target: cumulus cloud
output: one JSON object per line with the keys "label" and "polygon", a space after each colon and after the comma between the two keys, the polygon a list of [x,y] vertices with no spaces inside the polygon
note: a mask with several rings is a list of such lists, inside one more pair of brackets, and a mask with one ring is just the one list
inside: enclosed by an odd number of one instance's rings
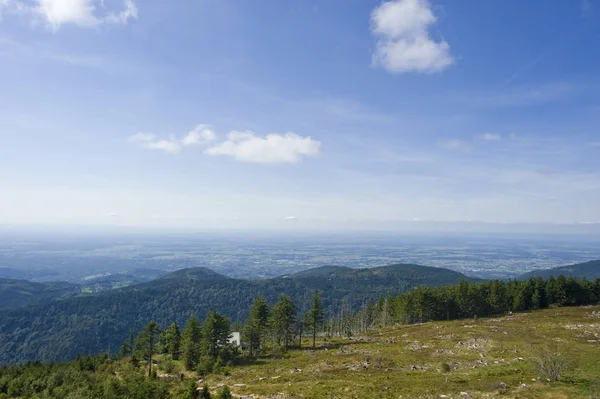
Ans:
{"label": "cumulus cloud", "polygon": [[497,141],[501,140],[501,136],[498,134],[496,134],[487,132],[482,134],[478,137],[482,140],[489,141]]}
{"label": "cumulus cloud", "polygon": [[314,156],[319,153],[321,143],[309,137],[303,137],[294,133],[278,134],[269,134],[264,137],[257,136],[254,132],[250,131],[241,132],[233,131],[227,135],[227,140],[205,150],[205,154],[216,156],[229,156],[239,161],[265,164],[274,163],[296,163],[306,156]]}
{"label": "cumulus cloud", "polygon": [[206,144],[216,139],[216,134],[209,126],[200,124],[202,125],[197,125],[195,129],[191,131],[186,135],[182,141],[182,144],[185,146],[199,145]]}
{"label": "cumulus cloud", "polygon": [[295,216],[288,216],[283,219],[287,220],[297,220],[297,217]]}
{"label": "cumulus cloud", "polygon": [[197,125],[195,129],[191,131],[181,139],[177,139],[175,136],[171,135],[167,138],[160,138],[152,133],[137,133],[129,138],[129,142],[149,150],[158,150],[174,154],[179,153],[184,147],[200,145],[206,145],[216,139],[216,135],[208,125]]}
{"label": "cumulus cloud", "polygon": [[180,152],[182,147],[181,143],[172,136],[168,139],[160,139],[155,135],[151,133],[137,133],[129,138],[129,142],[133,143],[143,148],[150,150],[159,150],[174,154]]}
{"label": "cumulus cloud", "polygon": [[320,151],[321,143],[309,137],[303,137],[293,133],[278,134],[274,133],[262,137],[251,131],[232,131],[227,134],[225,140],[216,143],[217,135],[209,125],[200,124],[181,138],[171,135],[167,138],[162,138],[152,133],[141,132],[129,137],[128,142],[148,150],[158,150],[173,154],[181,152],[185,147],[200,146],[205,147],[204,154],[212,156],[228,156],[240,161],[245,162],[271,164],[284,163],[297,163],[304,157],[317,155]]}
{"label": "cumulus cloud", "polygon": [[134,0],[123,0],[121,10],[107,10],[103,0],[35,0],[30,4],[16,0],[0,0],[0,11],[4,10],[10,13],[15,14],[27,15],[35,19],[40,19],[53,29],[56,30],[61,26],[67,24],[71,24],[83,27],[92,27],[104,24],[119,24],[126,25],[130,20],[138,18],[138,10],[135,4]]}
{"label": "cumulus cloud", "polygon": [[372,34],[379,37],[373,57],[373,64],[393,73],[414,72],[430,73],[441,72],[454,63],[454,59],[450,53],[450,46],[445,40],[437,41],[429,35],[429,28],[438,21],[431,8],[428,0],[395,0],[385,2],[373,10],[371,16],[371,24]]}

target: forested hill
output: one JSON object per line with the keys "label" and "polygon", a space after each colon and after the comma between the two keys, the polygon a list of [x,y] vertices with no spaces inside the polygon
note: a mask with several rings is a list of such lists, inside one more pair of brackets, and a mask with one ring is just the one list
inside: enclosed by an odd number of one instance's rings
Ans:
{"label": "forested hill", "polygon": [[541,270],[536,270],[524,274],[520,276],[520,279],[528,279],[532,277],[538,277],[547,278],[551,276],[556,277],[562,275],[566,277],[571,276],[575,278],[586,278],[589,280],[593,280],[600,277],[600,260],[595,260],[595,261],[549,269]]}
{"label": "forested hill", "polygon": [[342,306],[357,309],[370,300],[375,300],[387,294],[393,295],[407,291],[419,285],[434,286],[457,283],[462,280],[473,281],[462,274],[445,269],[410,265],[395,265],[370,269],[351,269],[339,267],[318,268],[293,275],[267,280],[253,281],[228,278],[204,268],[186,269],[171,273],[151,282],[40,305],[0,312],[0,364],[34,360],[51,361],[71,359],[78,354],[95,354],[107,350],[116,351],[127,336],[131,328],[138,331],[151,320],[157,321],[162,328],[174,320],[183,325],[192,312],[203,319],[211,308],[235,320],[244,319],[253,300],[263,294],[272,304],[281,293],[289,295],[303,313],[308,307],[314,290],[321,291],[327,311],[336,311]]}
{"label": "forested hill", "polygon": [[40,304],[75,295],[79,293],[81,289],[78,285],[65,282],[57,282],[39,283],[22,280],[0,278],[0,310],[10,309],[23,306]]}

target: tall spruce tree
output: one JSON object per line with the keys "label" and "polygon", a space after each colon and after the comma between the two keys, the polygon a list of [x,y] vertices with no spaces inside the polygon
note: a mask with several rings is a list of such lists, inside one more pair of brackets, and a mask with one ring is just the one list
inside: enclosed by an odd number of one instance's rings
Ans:
{"label": "tall spruce tree", "polygon": [[254,356],[254,350],[260,348],[264,340],[265,335],[269,325],[270,310],[267,302],[263,295],[255,299],[255,300],[250,309],[249,314],[248,322],[245,329],[245,335],[248,340],[249,344],[250,357]]}
{"label": "tall spruce tree", "polygon": [[155,352],[158,334],[160,333],[157,322],[151,321],[144,329],[143,331],[138,334],[135,345],[135,349],[138,357],[148,362],[148,375],[151,376],[152,374],[152,356]]}
{"label": "tall spruce tree", "polygon": [[271,324],[275,337],[280,345],[283,340],[285,350],[288,349],[294,335],[294,328],[296,324],[296,306],[292,301],[288,295],[281,294],[277,303],[272,307]]}
{"label": "tall spruce tree", "polygon": [[174,321],[164,332],[164,336],[166,353],[170,353],[173,354],[179,352],[181,347],[181,333],[178,324]]}
{"label": "tall spruce tree", "polygon": [[200,353],[200,348],[202,333],[200,322],[196,316],[191,316],[188,320],[186,327],[183,332],[182,339],[183,360],[186,370],[194,370],[199,361],[201,352]]}
{"label": "tall spruce tree", "polygon": [[309,330],[312,335],[313,345],[312,343],[313,349],[316,348],[316,337],[318,332],[321,328],[324,320],[324,314],[323,303],[318,291],[315,291],[313,295],[311,309],[307,313],[305,319],[306,326]]}
{"label": "tall spruce tree", "polygon": [[230,321],[225,317],[213,310],[211,310],[208,315],[202,327],[201,347],[203,353],[216,358],[220,349],[228,344],[228,340],[231,335],[230,325],[231,325]]}

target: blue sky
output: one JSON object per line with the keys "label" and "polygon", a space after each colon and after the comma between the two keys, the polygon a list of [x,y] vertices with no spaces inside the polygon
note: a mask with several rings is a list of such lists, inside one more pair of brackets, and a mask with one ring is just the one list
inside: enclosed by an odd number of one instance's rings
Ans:
{"label": "blue sky", "polygon": [[401,221],[454,221],[583,223],[600,222],[600,2],[593,0],[468,1],[400,0],[385,2],[361,0],[302,1],[158,0],[0,0],[0,224],[68,224],[250,228],[370,228]]}

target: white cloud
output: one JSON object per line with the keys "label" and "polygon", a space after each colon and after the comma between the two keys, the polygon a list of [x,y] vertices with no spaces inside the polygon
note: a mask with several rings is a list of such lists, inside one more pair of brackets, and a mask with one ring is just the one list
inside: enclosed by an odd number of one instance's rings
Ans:
{"label": "white cloud", "polygon": [[278,134],[269,134],[264,137],[256,136],[254,132],[250,131],[242,132],[232,131],[227,136],[227,140],[207,149],[205,153],[209,155],[220,156],[230,156],[239,161],[257,163],[294,163],[300,161],[303,156],[313,156],[319,153],[321,143],[309,137],[303,137],[294,133]]}
{"label": "white cloud", "polygon": [[[92,27],[104,24],[120,24],[125,25],[132,19],[136,19],[138,15],[138,10],[133,0],[123,0],[123,9],[119,11],[112,11],[106,10],[103,0],[34,0],[32,4],[26,4],[22,1],[8,0],[0,0],[0,11],[5,10],[10,13],[28,15],[36,19],[41,19],[54,30],[65,24],[71,24],[83,27]],[[100,8],[103,12],[98,12],[98,8]]]}
{"label": "white cloud", "polygon": [[479,137],[481,140],[490,141],[500,141],[501,139],[501,135],[487,132],[479,136]]}
{"label": "white cloud", "polygon": [[297,220],[297,217],[295,216],[288,216],[283,219],[287,220]]}
{"label": "white cloud", "polygon": [[183,146],[188,146],[206,144],[215,140],[216,139],[216,135],[212,129],[209,126],[200,124],[196,126],[196,128],[188,133],[182,141]]}
{"label": "white cloud", "polygon": [[208,125],[197,125],[194,130],[191,131],[181,139],[177,139],[174,135],[170,135],[168,139],[158,138],[155,134],[149,133],[138,133],[130,137],[128,141],[146,149],[153,150],[159,150],[174,154],[178,153],[185,147],[199,145],[206,145],[215,140],[216,135]]}
{"label": "white cloud", "polygon": [[130,19],[137,19],[138,15],[138,10],[133,0],[125,0],[124,5],[125,9],[118,13],[113,13],[106,16],[104,20],[108,23],[126,25]]}
{"label": "white cloud", "polygon": [[294,163],[300,161],[302,157],[318,155],[321,143],[309,137],[303,137],[294,133],[278,134],[269,134],[264,137],[257,136],[253,131],[232,131],[228,133],[225,140],[210,146],[209,145],[216,140],[217,136],[210,126],[199,124],[183,138],[179,139],[172,135],[167,138],[161,138],[154,134],[141,132],[129,137],[128,141],[142,148],[150,150],[159,150],[174,154],[179,153],[185,147],[198,146],[209,146],[204,153],[213,156],[230,156],[239,161],[258,163]]}
{"label": "white cloud", "polygon": [[448,150],[457,151],[469,151],[473,148],[470,145],[460,140],[448,140],[446,141],[442,141],[438,143],[440,147],[441,147]]}
{"label": "white cloud", "polygon": [[153,150],[159,150],[174,154],[180,152],[182,147],[181,143],[172,136],[168,139],[160,139],[156,137],[156,135],[149,133],[137,133],[129,138],[129,142],[136,144],[141,147],[146,149]]}
{"label": "white cloud", "polygon": [[392,73],[413,72],[433,73],[442,71],[454,63],[454,59],[450,53],[450,47],[446,41],[442,40],[438,42],[432,39],[428,31],[437,19],[433,13],[428,0],[395,0],[385,2],[373,10],[371,17],[372,33],[379,38],[373,57],[373,64],[381,67]]}

